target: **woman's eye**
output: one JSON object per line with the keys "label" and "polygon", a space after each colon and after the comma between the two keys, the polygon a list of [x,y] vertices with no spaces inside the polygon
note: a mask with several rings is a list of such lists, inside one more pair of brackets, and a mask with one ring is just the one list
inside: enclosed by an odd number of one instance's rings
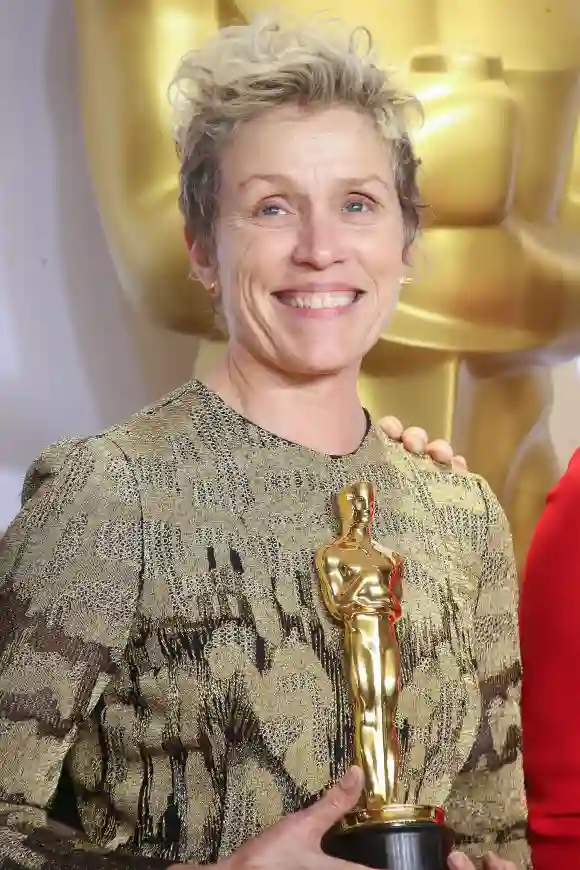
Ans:
{"label": "woman's eye", "polygon": [[269,203],[260,207],[259,214],[266,216],[275,216],[286,213],[286,210],[282,206],[278,204]]}
{"label": "woman's eye", "polygon": [[345,207],[345,211],[349,213],[366,213],[370,209],[372,204],[366,199],[354,199],[346,203]]}

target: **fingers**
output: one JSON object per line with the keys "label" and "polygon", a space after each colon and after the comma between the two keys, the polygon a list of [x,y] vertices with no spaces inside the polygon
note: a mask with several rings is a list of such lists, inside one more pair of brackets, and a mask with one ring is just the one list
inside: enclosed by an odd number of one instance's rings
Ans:
{"label": "fingers", "polygon": [[403,426],[400,420],[393,416],[387,416],[382,418],[378,421],[378,425],[391,440],[400,441],[403,433]]}
{"label": "fingers", "polygon": [[448,864],[449,870],[475,870],[475,867],[465,854],[458,852],[453,852],[448,859]]}
{"label": "fingers", "polygon": [[419,427],[411,427],[404,429],[400,420],[393,416],[386,416],[379,420],[378,425],[389,438],[396,441],[402,441],[403,445],[407,451],[416,455],[428,455],[435,461],[442,465],[449,466],[458,473],[463,473],[467,471],[467,462],[463,456],[455,456],[451,445],[445,439],[439,439],[429,442],[427,432]]}
{"label": "fingers", "polygon": [[425,452],[426,452],[436,461],[445,465],[451,465],[453,460],[453,450],[450,444],[443,439],[437,439],[427,444]]}
{"label": "fingers", "polygon": [[402,434],[402,441],[405,448],[408,451],[415,454],[423,454],[427,451],[428,437],[426,431],[418,427],[408,427]]}
{"label": "fingers", "polygon": [[484,870],[518,870],[513,862],[504,860],[490,853],[484,856],[483,864]]}
{"label": "fingers", "polygon": [[301,823],[307,825],[309,832],[319,841],[328,830],[356,805],[362,791],[363,781],[362,771],[356,767],[352,767],[318,802],[302,812]]}
{"label": "fingers", "polygon": [[455,456],[451,445],[445,439],[437,439],[429,443],[426,431],[416,427],[411,427],[403,432],[401,440],[406,450],[415,454],[422,455],[426,454],[439,464],[450,467],[455,471],[459,473],[465,473],[467,470],[467,463],[464,457],[460,455]]}

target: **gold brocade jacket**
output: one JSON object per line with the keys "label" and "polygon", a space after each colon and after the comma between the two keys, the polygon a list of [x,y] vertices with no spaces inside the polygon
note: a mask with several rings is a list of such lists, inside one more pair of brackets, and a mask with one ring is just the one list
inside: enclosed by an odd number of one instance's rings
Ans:
{"label": "gold brocade jacket", "polygon": [[[517,588],[511,541],[504,515],[486,483],[474,475],[458,475],[412,455],[371,427],[357,452],[341,458],[325,456],[283,440],[245,420],[195,380],[160,403],[98,437],[58,443],[43,454],[27,475],[21,511],[3,539],[0,564],[0,865],[3,870],[75,868],[160,867],[176,861],[213,863],[283,816],[311,803],[351,762],[352,720],[343,667],[341,631],[324,609],[313,561],[315,550],[337,535],[332,498],[342,487],[357,480],[372,480],[377,491],[373,538],[405,556],[403,618],[396,624],[402,660],[402,688],[397,716],[401,754],[401,800],[444,806],[461,848],[477,856],[488,849],[528,867],[519,710],[520,670],[516,616]],[[63,768],[73,785],[83,833],[75,833],[51,819],[51,807]]]}

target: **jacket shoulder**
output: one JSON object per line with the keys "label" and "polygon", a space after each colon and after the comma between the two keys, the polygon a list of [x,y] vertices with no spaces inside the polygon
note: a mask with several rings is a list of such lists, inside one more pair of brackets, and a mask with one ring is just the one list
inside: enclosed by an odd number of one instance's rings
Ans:
{"label": "jacket shoulder", "polygon": [[407,451],[401,442],[391,440],[383,431],[377,428],[378,435],[383,444],[386,462],[405,480],[408,486],[414,487],[438,507],[449,506],[487,515],[491,502],[498,502],[486,480],[478,474],[468,471],[458,471],[449,466],[437,462],[428,455],[418,455]]}
{"label": "jacket shoulder", "polygon": [[108,439],[122,451],[128,460],[145,456],[162,460],[165,455],[169,456],[176,441],[193,442],[197,440],[196,409],[201,401],[190,382],[170,393],[155,403],[140,410],[123,422],[112,426],[97,437]]}
{"label": "jacket shoulder", "polygon": [[103,469],[123,465],[122,451],[104,434],[85,438],[77,437],[64,438],[46,446],[28,468],[25,475],[22,490],[21,499],[22,505],[33,497],[41,487],[54,481],[55,485],[61,477],[67,487],[71,479],[76,477],[80,481],[89,476],[91,470],[98,466]]}
{"label": "jacket shoulder", "polygon": [[140,410],[123,422],[89,437],[69,437],[61,439],[45,447],[26,472],[22,492],[22,503],[28,501],[42,485],[56,478],[69,463],[74,462],[80,467],[91,465],[95,460],[118,464],[144,452],[159,453],[166,449],[171,437],[191,429],[196,400],[191,384],[187,384],[168,394],[157,402]]}

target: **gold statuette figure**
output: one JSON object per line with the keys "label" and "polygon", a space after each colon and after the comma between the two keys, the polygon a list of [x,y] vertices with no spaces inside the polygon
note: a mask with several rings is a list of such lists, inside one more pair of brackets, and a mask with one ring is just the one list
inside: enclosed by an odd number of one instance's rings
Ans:
{"label": "gold statuette figure", "polygon": [[405,870],[418,866],[427,870],[443,868],[451,846],[449,832],[444,826],[444,814],[441,808],[397,804],[398,745],[395,718],[400,685],[400,657],[395,625],[401,614],[403,562],[400,556],[378,547],[372,540],[371,529],[374,507],[374,491],[371,482],[359,482],[342,489],[337,497],[337,509],[342,531],[335,540],[319,549],[316,555],[316,568],[320,579],[322,596],[329,613],[344,629],[345,669],[350,689],[354,722],[354,760],[364,773],[364,786],[359,806],[344,819],[341,831],[331,836],[325,847],[331,854],[372,867]]}

